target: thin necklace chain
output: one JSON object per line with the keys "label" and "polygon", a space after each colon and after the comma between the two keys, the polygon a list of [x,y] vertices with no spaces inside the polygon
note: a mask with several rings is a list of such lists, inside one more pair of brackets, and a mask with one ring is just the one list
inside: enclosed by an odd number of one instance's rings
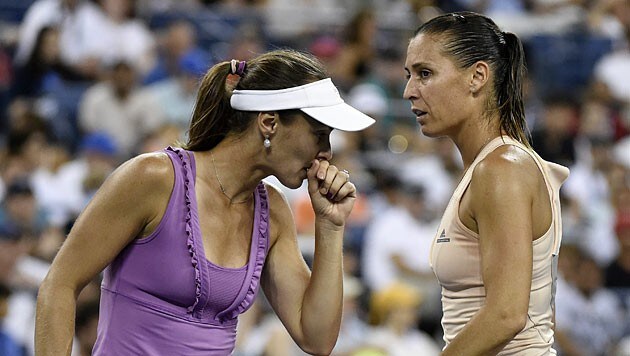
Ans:
{"label": "thin necklace chain", "polygon": [[219,177],[219,176],[215,161],[212,151],[209,151],[211,156],[212,161],[215,173],[215,176],[219,185],[221,192],[227,197],[230,202],[230,204],[240,204],[245,203],[251,200],[252,196],[251,195],[247,198],[241,201],[237,201],[237,202],[233,201],[233,198],[228,195]]}

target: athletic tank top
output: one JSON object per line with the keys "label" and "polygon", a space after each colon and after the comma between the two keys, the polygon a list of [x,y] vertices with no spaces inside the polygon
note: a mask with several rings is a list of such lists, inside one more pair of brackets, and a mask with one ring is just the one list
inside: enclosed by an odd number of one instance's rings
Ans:
{"label": "athletic tank top", "polygon": [[174,185],[164,216],[152,234],[128,244],[105,270],[101,290],[100,313],[96,343],[93,351],[95,355],[230,355],[234,349],[236,334],[237,316],[249,308],[258,291],[260,278],[268,248],[269,233],[268,228],[269,212],[266,188],[261,181],[254,192],[254,221],[249,260],[243,268],[227,268],[214,265],[206,258],[203,247],[195,191],[196,166],[193,153],[181,149],[169,147],[165,150],[172,162],[175,174]]}
{"label": "athletic tank top", "polygon": [[460,219],[458,214],[461,198],[469,185],[476,165],[497,148],[503,145],[513,145],[521,148],[533,158],[543,175],[550,199],[552,211],[552,222],[548,231],[542,236],[532,242],[533,252],[533,270],[527,321],[526,325],[506,347],[498,355],[542,355],[557,354],[553,348],[553,317],[557,260],[562,233],[559,193],[560,186],[568,176],[568,168],[541,159],[535,152],[509,137],[496,137],[485,146],[465,173],[453,194],[445,211],[431,249],[431,266],[441,286],[443,311],[442,324],[446,344],[452,341],[456,336],[485,303],[485,292],[481,271],[479,243],[479,235],[466,227]]}

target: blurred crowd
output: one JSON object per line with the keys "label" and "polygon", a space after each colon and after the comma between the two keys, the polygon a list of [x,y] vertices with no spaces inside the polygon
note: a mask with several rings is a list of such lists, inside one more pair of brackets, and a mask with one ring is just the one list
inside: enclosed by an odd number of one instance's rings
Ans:
{"label": "blurred crowd", "polygon": [[[402,94],[405,83],[403,65],[407,42],[418,25],[439,14],[459,10],[477,11],[493,18],[502,29],[516,33],[524,43],[527,58],[526,111],[534,147],[543,158],[570,167],[571,174],[563,189],[563,234],[556,299],[556,347],[561,355],[630,355],[630,1],[624,0],[159,0],[1,0],[0,5],[0,356],[32,355],[36,292],[74,220],[107,176],[120,164],[136,154],[155,151],[184,140],[200,77],[214,63],[235,58],[243,61],[268,49],[288,47],[312,52],[324,62],[346,101],[377,119],[377,124],[360,133],[332,132],[333,162],[350,171],[360,193],[344,237],[344,311],[341,333],[333,355],[437,355],[442,347],[440,289],[429,266],[429,249],[438,221],[462,171],[461,162],[450,140],[423,138]],[[236,355],[302,355],[262,297],[240,320]],[[79,296],[73,355],[89,355],[95,342],[100,282],[97,278]],[[313,258],[313,214],[306,189],[285,190],[296,219],[300,246],[307,263]]]}

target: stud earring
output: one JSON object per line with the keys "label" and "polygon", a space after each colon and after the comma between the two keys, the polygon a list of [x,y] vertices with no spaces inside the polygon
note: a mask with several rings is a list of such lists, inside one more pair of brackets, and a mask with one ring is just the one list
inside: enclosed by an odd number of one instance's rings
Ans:
{"label": "stud earring", "polygon": [[268,136],[265,136],[265,138],[263,142],[264,147],[266,148],[270,148],[271,144],[270,140]]}

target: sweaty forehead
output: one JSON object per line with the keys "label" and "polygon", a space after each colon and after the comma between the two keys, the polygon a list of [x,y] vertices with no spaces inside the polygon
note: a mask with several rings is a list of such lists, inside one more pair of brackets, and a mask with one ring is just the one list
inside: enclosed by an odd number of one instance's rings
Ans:
{"label": "sweaty forehead", "polygon": [[423,34],[419,34],[411,40],[408,47],[407,52],[408,57],[429,56],[433,54],[433,52],[439,52],[442,46],[437,37],[430,35]]}
{"label": "sweaty forehead", "polygon": [[405,63],[405,67],[410,70],[414,65],[424,64],[434,64],[450,60],[445,56],[443,42],[443,36],[423,34],[419,34],[411,40],[407,49],[407,55]]}

